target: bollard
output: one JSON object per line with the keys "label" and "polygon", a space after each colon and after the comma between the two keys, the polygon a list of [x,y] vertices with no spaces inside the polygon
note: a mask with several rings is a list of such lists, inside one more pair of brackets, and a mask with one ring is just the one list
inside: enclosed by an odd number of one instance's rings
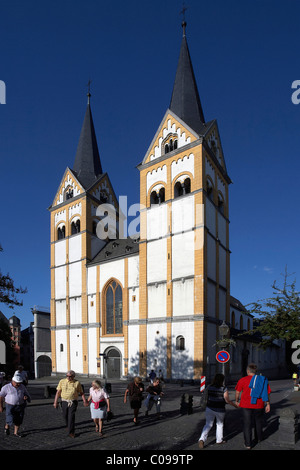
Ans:
{"label": "bollard", "polygon": [[44,389],[44,398],[50,398],[51,396],[50,386],[45,386]]}
{"label": "bollard", "polygon": [[185,415],[183,414],[187,414],[189,415],[193,413],[193,395],[185,394],[184,393],[181,397],[180,408],[180,414]]}
{"label": "bollard", "polygon": [[104,387],[106,392],[109,393],[113,392],[112,391],[111,383],[106,383],[105,387]]}
{"label": "bollard", "polygon": [[279,427],[277,435],[278,439],[281,444],[289,444],[291,445],[296,443],[299,437],[298,432],[298,422],[299,416],[297,411],[291,408],[287,408],[280,411],[279,418]]}

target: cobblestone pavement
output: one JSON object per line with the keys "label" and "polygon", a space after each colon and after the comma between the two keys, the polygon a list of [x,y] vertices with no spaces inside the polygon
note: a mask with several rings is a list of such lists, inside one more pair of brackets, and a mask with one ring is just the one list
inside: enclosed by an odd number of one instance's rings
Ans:
{"label": "cobblestone pavement", "polygon": [[[162,401],[162,419],[157,419],[154,407],[146,418],[144,407],[140,413],[140,424],[134,425],[132,411],[128,403],[124,405],[123,400],[127,382],[123,381],[112,382],[111,407],[115,417],[104,425],[104,435],[102,439],[95,431],[89,408],[84,407],[80,398],[76,416],[76,435],[74,440],[67,435],[60,409],[53,408],[54,393],[58,378],[50,378],[31,380],[28,387],[32,400],[26,409],[24,421],[20,429],[23,438],[4,435],[5,413],[0,414],[0,449],[9,451],[22,450],[96,450],[109,451],[104,455],[113,455],[117,451],[130,451],[131,455],[139,451],[158,452],[184,455],[195,454],[197,459],[207,450],[244,450],[241,411],[227,405],[224,437],[228,443],[219,446],[215,442],[215,428],[213,428],[203,451],[198,449],[198,440],[205,421],[205,412],[201,411],[199,405],[200,400],[199,385],[164,384],[165,395]],[[265,439],[254,447],[253,450],[300,450],[300,443],[286,444],[279,439],[278,416],[282,409],[297,409],[300,398],[300,392],[294,392],[291,380],[270,381],[272,391],[271,400],[272,413],[265,416]],[[181,414],[180,408],[182,394],[193,395],[193,414]],[[83,379],[82,382],[87,396],[92,379]],[[44,398],[45,386],[51,386],[52,398]],[[228,387],[231,399],[234,399],[234,385]]]}

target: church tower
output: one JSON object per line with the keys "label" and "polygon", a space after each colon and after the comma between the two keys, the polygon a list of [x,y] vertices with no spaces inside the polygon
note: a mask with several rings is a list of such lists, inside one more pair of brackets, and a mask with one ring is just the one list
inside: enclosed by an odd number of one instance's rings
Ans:
{"label": "church tower", "polygon": [[[205,121],[186,38],[186,23],[182,22],[183,35],[171,101],[162,121],[139,168],[140,176],[141,228],[139,252],[139,320],[140,375],[145,375],[150,368],[162,369],[166,378],[199,378],[215,360],[216,349],[212,347],[218,337],[218,326],[223,320],[229,322],[230,291],[229,211],[228,190],[230,179],[227,172],[218,128],[216,120]],[[159,350],[159,356],[154,362],[148,351]]]}
{"label": "church tower", "polygon": [[[107,174],[102,169],[92,115],[90,101],[91,94],[88,92],[88,102],[80,135],[73,168],[67,167],[52,204],[49,209],[51,214],[51,343],[53,372],[60,372],[72,369],[84,374],[88,373],[89,352],[88,348],[90,331],[89,326],[89,309],[100,300],[88,297],[87,289],[88,283],[86,265],[99,251],[106,244],[106,240],[97,236],[97,225],[101,217],[98,207],[107,202],[117,208],[117,201]],[[94,327],[99,330],[100,321],[98,317],[98,323],[94,322]]]}

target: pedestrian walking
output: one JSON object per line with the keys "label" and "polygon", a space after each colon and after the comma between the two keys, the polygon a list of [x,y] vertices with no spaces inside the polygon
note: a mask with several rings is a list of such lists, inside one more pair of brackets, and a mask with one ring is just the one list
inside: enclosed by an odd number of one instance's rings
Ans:
{"label": "pedestrian walking", "polygon": [[149,412],[154,404],[155,404],[158,418],[160,417],[161,397],[163,396],[162,387],[159,378],[156,377],[153,381],[153,384],[149,385],[146,390],[148,394],[144,403],[146,410],[145,415],[148,416]]}
{"label": "pedestrian walking", "polygon": [[103,419],[105,419],[110,411],[110,403],[109,396],[102,386],[100,380],[94,380],[91,385],[89,392],[89,396],[87,400],[90,404],[90,408],[91,416],[95,424],[96,432],[100,434],[101,438],[103,435]]}
{"label": "pedestrian walking", "polygon": [[225,378],[223,374],[216,374],[211,384],[207,388],[204,393],[207,394],[207,401],[205,413],[206,415],[206,422],[198,442],[200,449],[203,449],[206,440],[215,420],[216,420],[216,444],[222,444],[226,442],[223,438],[224,423],[226,407],[226,403],[236,407],[236,404],[230,400],[228,390],[224,383]]}
{"label": "pedestrian walking", "polygon": [[130,406],[134,413],[134,418],[133,420],[136,426],[138,423],[138,418],[139,410],[140,410],[143,398],[144,385],[140,377],[136,376],[131,383],[129,383],[125,392],[124,399],[124,403],[128,402],[127,401],[127,395],[129,398]]}
{"label": "pedestrian walking", "polygon": [[154,372],[153,368],[149,374],[149,378],[151,383],[153,383],[154,378],[155,380],[156,375],[155,370]]}
{"label": "pedestrian walking", "polygon": [[238,407],[242,408],[244,441],[246,449],[251,449],[252,445],[252,424],[254,421],[255,437],[255,443],[260,442],[263,438],[263,424],[264,412],[269,413],[270,411],[270,402],[269,398],[271,391],[267,378],[261,375],[257,375],[257,366],[253,363],[248,365],[247,370],[247,375],[239,380],[236,386],[236,402]]}
{"label": "pedestrian walking", "polygon": [[16,437],[23,437],[19,432],[19,428],[23,422],[26,404],[31,401],[31,399],[27,389],[23,384],[23,377],[17,374],[16,373],[13,377],[11,382],[3,386],[0,392],[0,412],[3,412],[3,403],[5,400],[6,417],[6,421],[4,431],[6,435],[10,435],[10,426],[14,426],[14,431],[13,435]]}
{"label": "pedestrian walking", "polygon": [[71,370],[68,371],[65,379],[61,379],[58,384],[53,406],[56,408],[58,407],[58,401],[60,397],[61,403],[63,416],[67,427],[69,436],[73,438],[75,437],[75,415],[78,405],[78,399],[79,395],[81,396],[84,404],[84,406],[88,406],[81,383],[77,380],[75,380],[75,372]]}
{"label": "pedestrian walking", "polygon": [[23,385],[27,386],[28,384],[28,375],[26,371],[25,371],[23,366],[21,365],[20,364],[15,372],[15,374],[17,374],[21,376],[23,380]]}

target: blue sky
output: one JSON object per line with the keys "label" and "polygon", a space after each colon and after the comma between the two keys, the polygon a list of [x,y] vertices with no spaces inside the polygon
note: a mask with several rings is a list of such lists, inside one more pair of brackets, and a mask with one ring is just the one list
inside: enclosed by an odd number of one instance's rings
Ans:
{"label": "blue sky", "polygon": [[[50,306],[50,215],[48,211],[66,167],[73,165],[86,105],[87,82],[91,78],[92,110],[103,170],[108,172],[117,195],[128,195],[129,204],[139,202],[139,174],[136,166],[141,162],[170,102],[181,42],[182,0],[122,1],[71,0],[33,1],[0,0],[0,42],[1,46],[0,79],[6,84],[6,104],[0,106],[1,213],[0,242],[4,250],[0,257],[1,272],[10,274],[17,284],[28,288],[23,307],[13,309],[25,329],[33,319],[30,309],[35,305]],[[206,121],[217,118],[228,172],[233,182],[230,189],[231,294],[245,304],[271,295],[273,280],[281,281],[285,268],[297,278],[300,263],[299,234],[300,106],[292,103],[292,81],[300,79],[299,54],[299,29],[300,3],[295,0],[219,0],[208,2],[189,0],[186,14],[188,42]],[[8,318],[13,312],[1,304],[0,309]]]}

